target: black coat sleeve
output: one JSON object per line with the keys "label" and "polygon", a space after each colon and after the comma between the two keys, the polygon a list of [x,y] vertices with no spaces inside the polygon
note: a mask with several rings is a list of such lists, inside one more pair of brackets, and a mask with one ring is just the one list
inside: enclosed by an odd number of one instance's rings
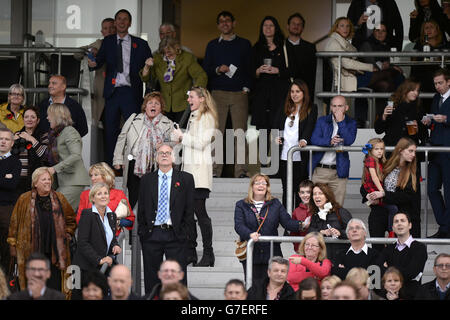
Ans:
{"label": "black coat sleeve", "polygon": [[94,219],[96,218],[90,209],[86,209],[82,211],[78,226],[78,244],[77,251],[92,265],[97,266],[100,262],[100,261],[104,256],[99,255],[94,248],[92,242],[92,236],[91,232],[92,228],[92,224],[95,223]]}

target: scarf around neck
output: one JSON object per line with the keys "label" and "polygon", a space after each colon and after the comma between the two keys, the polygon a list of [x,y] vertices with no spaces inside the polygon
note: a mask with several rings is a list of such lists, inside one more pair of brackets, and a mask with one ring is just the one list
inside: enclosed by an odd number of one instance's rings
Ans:
{"label": "scarf around neck", "polygon": [[138,153],[135,160],[134,174],[139,177],[141,177],[145,174],[151,171],[156,162],[156,147],[163,142],[163,133],[158,125],[163,115],[161,113],[152,120],[151,121],[145,113],[144,117],[143,126],[140,134],[139,141],[139,146]]}

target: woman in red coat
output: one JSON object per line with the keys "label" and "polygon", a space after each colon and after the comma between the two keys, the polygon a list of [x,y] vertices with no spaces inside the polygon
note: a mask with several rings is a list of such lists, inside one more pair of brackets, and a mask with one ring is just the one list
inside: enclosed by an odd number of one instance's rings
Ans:
{"label": "woman in red coat", "polygon": [[[132,230],[135,218],[134,214],[125,193],[121,190],[114,188],[115,182],[115,176],[113,171],[104,161],[90,166],[89,175],[91,179],[92,185],[101,182],[106,183],[110,189],[110,201],[108,206],[118,217],[118,226],[116,236],[118,236],[124,227],[130,230]],[[79,222],[82,210],[92,208],[92,204],[89,200],[89,195],[90,189],[89,189],[82,192],[80,196],[80,202],[78,207],[76,221]],[[122,210],[117,208],[122,201],[121,207],[128,210],[129,214],[125,217],[121,217],[117,211],[121,211]]]}
{"label": "woman in red coat", "polygon": [[293,255],[289,258],[290,264],[287,280],[294,290],[297,291],[301,281],[307,278],[312,277],[316,279],[319,283],[325,277],[329,275],[332,267],[331,261],[326,258],[326,246],[322,235],[317,232],[312,232],[307,234],[300,244],[300,247],[298,253]]}

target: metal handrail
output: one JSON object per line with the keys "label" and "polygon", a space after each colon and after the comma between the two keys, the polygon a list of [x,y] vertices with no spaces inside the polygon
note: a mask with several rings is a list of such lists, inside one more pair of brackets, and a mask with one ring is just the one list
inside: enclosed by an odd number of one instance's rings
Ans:
{"label": "metal handrail", "polygon": [[[309,151],[309,176],[312,177],[312,151],[322,151],[351,152],[361,152],[363,146],[348,146],[330,147],[310,146],[302,147],[294,146],[289,149],[287,156],[287,169],[286,204],[287,213],[291,214],[293,209],[292,207],[293,197],[293,153],[297,151]],[[416,152],[425,152],[425,163],[428,163],[428,152],[450,152],[450,147],[428,147],[418,146]],[[425,236],[428,236],[428,199],[425,202]],[[428,167],[426,164],[423,178],[427,181],[428,175]],[[392,146],[386,146],[385,151],[392,151],[396,148]],[[427,197],[427,183],[425,183],[424,192]]]}
{"label": "metal handrail", "polygon": [[[450,51],[414,52],[393,52],[389,51],[385,52],[354,52],[332,51],[320,51],[315,53],[317,58],[316,74],[316,78],[315,103],[319,105],[319,100],[326,98],[330,98],[339,95],[351,98],[370,98],[374,99],[379,98],[389,98],[393,92],[381,93],[341,92],[342,57],[376,57],[380,56],[387,57],[440,57],[440,63],[441,67],[444,67],[446,63],[445,58],[450,56]],[[322,91],[323,86],[322,82],[323,60],[325,58],[332,58],[337,56],[338,60],[338,65],[337,86],[336,91],[326,92]],[[421,98],[432,98],[435,93],[429,92],[419,94]],[[370,115],[373,111],[370,104],[369,107]],[[334,88],[334,78],[333,81],[333,86]]]}
{"label": "metal handrail", "polygon": [[[250,289],[252,282],[253,250],[255,241],[253,239],[249,239],[247,245],[246,277],[246,290]],[[258,242],[271,242],[270,254],[270,258],[274,257],[273,256],[273,242],[301,242],[304,237],[294,236],[296,237],[288,236],[262,236],[258,238]],[[450,239],[437,239],[419,238],[414,240],[420,242],[424,244],[445,245],[450,245]],[[393,243],[398,240],[395,238],[367,238],[364,243],[371,244],[389,244]],[[325,243],[335,243],[348,244],[351,242],[348,240],[344,240],[336,239],[325,237],[324,239]]]}

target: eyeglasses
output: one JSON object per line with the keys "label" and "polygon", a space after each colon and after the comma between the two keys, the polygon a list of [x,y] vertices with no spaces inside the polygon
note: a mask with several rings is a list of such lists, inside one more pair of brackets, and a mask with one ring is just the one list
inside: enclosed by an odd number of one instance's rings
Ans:
{"label": "eyeglasses", "polygon": [[289,115],[290,120],[288,124],[290,128],[291,127],[294,125],[295,115],[291,115],[290,117]]}
{"label": "eyeglasses", "polygon": [[43,268],[35,268],[29,267],[27,268],[26,269],[26,270],[31,272],[34,273],[36,272],[41,273],[46,271],[49,269]]}
{"label": "eyeglasses", "polygon": [[267,182],[263,181],[258,181],[253,183],[255,184],[253,185],[267,185]]}
{"label": "eyeglasses", "polygon": [[313,244],[305,243],[304,247],[307,248],[318,248],[321,246]]}
{"label": "eyeglasses", "polygon": [[11,96],[19,97],[20,95],[20,97],[24,95],[20,93],[9,93],[10,97]]}
{"label": "eyeglasses", "polygon": [[435,267],[441,269],[450,269],[450,264],[436,264]]}
{"label": "eyeglasses", "polygon": [[354,230],[359,231],[363,229],[361,226],[356,226],[354,227],[350,227],[349,226],[348,231],[353,231]]}
{"label": "eyeglasses", "polygon": [[157,155],[160,156],[169,156],[173,153],[170,151],[166,152],[157,152]]}

